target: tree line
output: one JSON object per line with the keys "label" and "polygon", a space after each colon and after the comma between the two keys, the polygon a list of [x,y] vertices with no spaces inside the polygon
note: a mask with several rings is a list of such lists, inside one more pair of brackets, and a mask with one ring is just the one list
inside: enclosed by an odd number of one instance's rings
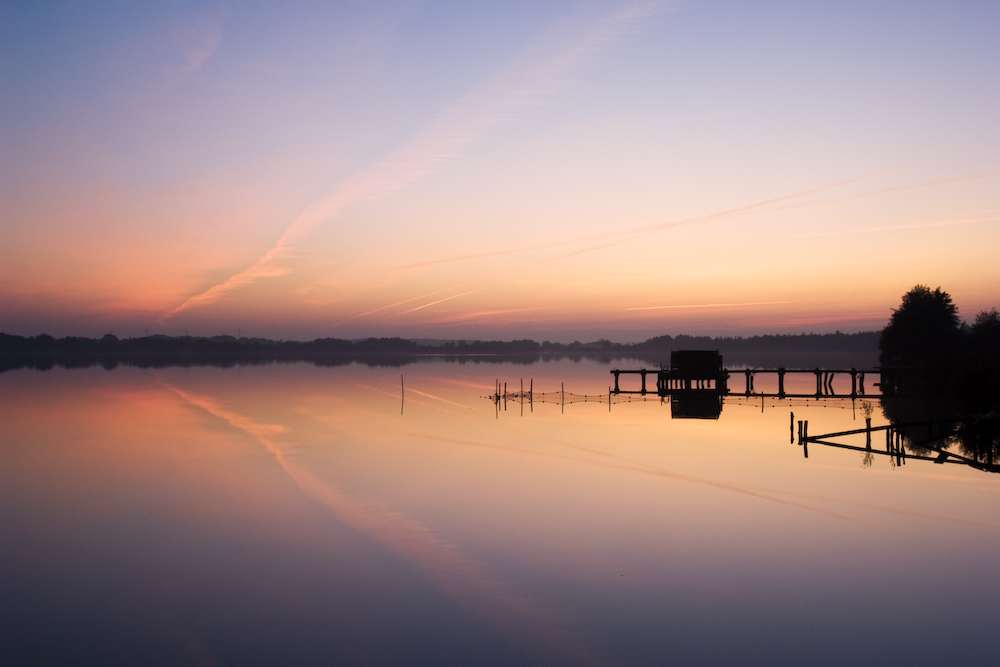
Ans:
{"label": "tree line", "polygon": [[354,362],[396,366],[431,358],[450,360],[462,363],[501,362],[529,363],[567,358],[574,360],[592,359],[606,363],[618,360],[632,360],[654,366],[668,362],[671,349],[718,349],[730,363],[763,365],[812,366],[848,360],[860,367],[876,363],[878,332],[836,334],[767,335],[746,337],[658,336],[639,343],[615,343],[605,339],[587,343],[538,342],[527,339],[507,341],[450,341],[440,344],[427,344],[397,337],[354,340],[323,338],[305,342],[226,336],[200,337],[159,335],[120,339],[110,333],[98,339],[79,337],[55,338],[45,334],[27,337],[0,333],[0,371],[25,367],[43,369],[59,366],[68,368],[101,365],[111,369],[119,364],[146,367],[181,365],[207,365],[226,366],[280,362],[310,362],[319,365],[336,365]]}

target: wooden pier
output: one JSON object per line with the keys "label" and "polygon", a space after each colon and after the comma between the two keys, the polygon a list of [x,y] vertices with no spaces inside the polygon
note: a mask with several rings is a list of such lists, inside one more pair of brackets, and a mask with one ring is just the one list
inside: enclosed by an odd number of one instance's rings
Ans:
{"label": "wooden pier", "polygon": [[[719,364],[683,364],[683,358],[675,360],[673,352],[670,367],[663,366],[659,369],[614,369],[610,371],[614,378],[613,394],[644,394],[651,393],[647,380],[648,375],[656,376],[656,393],[661,396],[669,396],[680,392],[699,391],[710,391],[726,396],[762,397],[783,399],[788,398],[821,398],[828,397],[851,398],[880,397],[882,392],[871,394],[866,387],[866,379],[879,378],[871,386],[881,388],[881,373],[879,369],[791,369],[787,368],[727,370],[721,366],[721,356],[717,356]],[[815,391],[803,392],[791,392],[786,390],[786,379],[794,375],[815,377]],[[757,391],[756,380],[762,376],[773,376],[777,382],[777,392]],[[620,384],[622,375],[640,375],[640,385],[638,389],[623,389]],[[838,390],[833,383],[838,377],[850,380],[850,389]],[[743,378],[742,390],[731,386],[734,376]]]}

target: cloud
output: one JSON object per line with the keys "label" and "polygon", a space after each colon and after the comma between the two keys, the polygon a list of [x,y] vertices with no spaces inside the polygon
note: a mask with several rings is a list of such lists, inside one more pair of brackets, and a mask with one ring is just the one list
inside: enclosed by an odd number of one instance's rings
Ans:
{"label": "cloud", "polygon": [[889,231],[912,230],[975,224],[1000,222],[1000,216],[989,216],[956,218],[928,221],[917,221],[893,225],[886,225],[811,233],[807,234],[794,235],[790,238],[806,238],[871,233]]}
{"label": "cloud", "polygon": [[653,310],[676,309],[725,308],[782,304],[793,303],[790,301],[763,301],[761,302],[719,303],[695,304],[665,305],[634,307],[625,308],[626,311],[642,311]]}
{"label": "cloud", "polygon": [[288,247],[309,230],[332,219],[346,207],[361,201],[380,197],[420,179],[476,141],[491,127],[510,120],[520,111],[562,86],[562,78],[602,47],[624,38],[645,19],[666,11],[668,4],[660,0],[647,0],[617,6],[614,10],[599,14],[581,10],[556,23],[541,33],[512,61],[494,76],[472,90],[456,103],[442,110],[421,133],[379,163],[336,185],[326,197],[310,205],[294,220],[269,251],[248,268],[188,299],[159,318],[166,319],[186,310],[215,303],[235,289],[263,278],[283,274],[287,269],[276,266]]}
{"label": "cloud", "polygon": [[406,314],[453,299],[471,294],[477,292],[481,291],[486,288],[484,287],[447,297],[403,311],[400,315]]}
{"label": "cloud", "polygon": [[[426,261],[409,265],[402,268],[416,268],[492,257],[603,241],[596,245],[592,245],[552,257],[541,261],[549,262],[611,247],[648,235],[680,227],[747,214],[752,214],[781,209],[767,208],[779,203],[802,198],[822,192],[843,187],[884,175],[884,174],[861,176],[824,185],[806,190],[788,194],[705,215],[593,235],[510,249],[463,255]],[[813,205],[812,201],[794,205],[799,206]]]}
{"label": "cloud", "polygon": [[[151,102],[169,93],[200,71],[218,50],[223,40],[223,29],[228,13],[222,10],[174,21],[165,32],[144,41],[138,48],[141,52],[152,49],[159,62],[148,70],[143,69],[137,92],[127,98],[133,103]],[[144,62],[142,57],[132,56],[131,61]]]}

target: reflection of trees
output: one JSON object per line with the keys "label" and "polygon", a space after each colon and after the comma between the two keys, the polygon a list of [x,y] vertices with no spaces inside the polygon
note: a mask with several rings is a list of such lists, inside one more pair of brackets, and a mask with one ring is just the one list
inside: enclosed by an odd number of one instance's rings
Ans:
{"label": "reflection of trees", "polygon": [[882,398],[882,409],[885,416],[901,435],[906,448],[915,454],[930,455],[952,446],[973,461],[988,466],[997,466],[1000,462],[1000,415],[996,411],[984,412],[972,412],[961,395],[929,392],[910,394],[904,391]]}
{"label": "reflection of trees", "polygon": [[895,310],[880,339],[880,358],[883,365],[883,413],[900,433],[907,448],[916,454],[927,455],[954,446],[973,462],[994,468],[1000,460],[1000,353],[1000,316],[995,309],[980,313],[972,327],[961,324],[956,306],[946,292],[918,285],[903,297],[901,307]]}
{"label": "reflection of trees", "polygon": [[963,454],[976,461],[992,466],[1000,466],[1000,417],[993,415],[990,417],[972,418],[957,431],[954,438]]}

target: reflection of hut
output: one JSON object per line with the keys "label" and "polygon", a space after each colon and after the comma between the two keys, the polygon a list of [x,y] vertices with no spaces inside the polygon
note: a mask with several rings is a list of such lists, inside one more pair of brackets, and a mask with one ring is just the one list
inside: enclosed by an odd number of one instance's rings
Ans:
{"label": "reflection of hut", "polygon": [[680,390],[670,394],[671,418],[685,418],[718,419],[722,411],[723,397],[721,393],[713,390]]}
{"label": "reflection of hut", "polygon": [[672,418],[696,418],[717,419],[721,414],[723,398],[726,389],[728,374],[724,368],[721,354],[717,351],[691,350],[671,351],[670,368],[661,370],[658,374],[657,381],[658,393],[662,396],[670,395],[671,414]]}

